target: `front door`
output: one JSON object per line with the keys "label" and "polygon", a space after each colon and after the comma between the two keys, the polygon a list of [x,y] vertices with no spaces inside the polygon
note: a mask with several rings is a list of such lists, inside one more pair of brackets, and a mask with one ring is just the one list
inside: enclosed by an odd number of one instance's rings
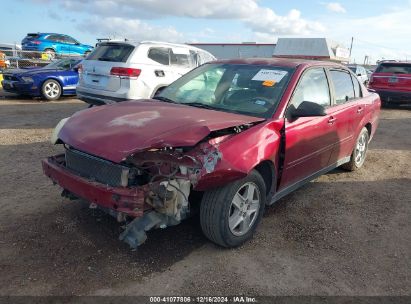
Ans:
{"label": "front door", "polygon": [[303,101],[308,101],[318,103],[326,108],[327,115],[316,117],[302,117],[295,119],[286,114],[285,123],[285,153],[284,166],[279,190],[292,185],[328,166],[334,145],[338,143],[338,136],[335,123],[335,117],[329,114],[331,103],[331,97],[330,90],[326,74],[324,68],[313,68],[306,71],[301,78],[295,90],[286,113],[291,113],[293,109],[297,108]]}

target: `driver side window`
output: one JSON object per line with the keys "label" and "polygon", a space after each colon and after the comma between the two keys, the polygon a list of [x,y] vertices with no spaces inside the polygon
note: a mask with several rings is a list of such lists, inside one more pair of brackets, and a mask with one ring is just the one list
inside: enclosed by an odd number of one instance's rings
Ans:
{"label": "driver side window", "polygon": [[307,101],[316,103],[325,107],[329,107],[331,103],[330,92],[328,83],[327,78],[325,72],[323,68],[318,68],[314,69],[311,69],[304,73],[297,86],[295,90],[292,98],[290,103],[290,107],[297,108],[303,101]]}

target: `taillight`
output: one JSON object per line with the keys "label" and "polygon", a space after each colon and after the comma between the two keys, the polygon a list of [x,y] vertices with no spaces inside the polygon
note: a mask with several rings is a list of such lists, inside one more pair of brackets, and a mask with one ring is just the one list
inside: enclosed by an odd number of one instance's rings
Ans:
{"label": "taillight", "polygon": [[140,69],[129,68],[119,67],[112,67],[110,73],[112,75],[126,77],[137,77],[140,75],[141,71]]}
{"label": "taillight", "polygon": [[37,40],[33,40],[32,43],[37,45],[41,44],[41,42]]}

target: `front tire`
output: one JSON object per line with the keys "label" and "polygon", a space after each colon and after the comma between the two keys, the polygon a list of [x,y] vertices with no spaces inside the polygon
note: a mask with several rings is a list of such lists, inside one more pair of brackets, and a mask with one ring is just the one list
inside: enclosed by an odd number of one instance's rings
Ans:
{"label": "front tire", "polygon": [[256,228],[261,220],[266,202],[266,187],[263,179],[258,172],[253,170],[249,175],[242,179],[234,182],[222,187],[205,192],[202,199],[200,210],[200,221],[203,232],[208,239],[217,244],[224,247],[236,247],[242,244],[246,241],[252,238]]}
{"label": "front tire", "polygon": [[60,97],[62,93],[62,89],[59,83],[55,80],[50,79],[50,80],[45,81],[42,86],[42,94],[44,98],[50,101],[58,100]]}
{"label": "front tire", "polygon": [[349,162],[341,166],[342,168],[347,170],[350,171],[355,171],[361,168],[363,165],[365,161],[366,155],[368,148],[369,138],[369,134],[367,128],[363,127],[357,139]]}

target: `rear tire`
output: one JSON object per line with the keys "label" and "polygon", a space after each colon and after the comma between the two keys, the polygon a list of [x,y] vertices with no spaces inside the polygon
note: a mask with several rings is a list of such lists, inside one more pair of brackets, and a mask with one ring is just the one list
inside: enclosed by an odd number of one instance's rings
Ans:
{"label": "rear tire", "polygon": [[261,220],[266,202],[266,187],[263,179],[257,171],[253,170],[249,175],[242,179],[231,183],[225,186],[205,192],[203,196],[200,208],[200,221],[203,232],[208,239],[217,244],[224,247],[236,247],[242,244],[246,241],[252,238],[256,228]]}
{"label": "rear tire", "polygon": [[62,89],[61,86],[58,81],[50,79],[44,82],[42,86],[42,94],[44,98],[50,101],[58,100],[60,97],[62,93]]}
{"label": "rear tire", "polygon": [[367,128],[363,127],[356,141],[355,146],[351,155],[350,160],[348,163],[342,165],[341,168],[345,169],[349,171],[355,171],[361,168],[363,165],[365,161],[368,148],[369,138],[369,134]]}

